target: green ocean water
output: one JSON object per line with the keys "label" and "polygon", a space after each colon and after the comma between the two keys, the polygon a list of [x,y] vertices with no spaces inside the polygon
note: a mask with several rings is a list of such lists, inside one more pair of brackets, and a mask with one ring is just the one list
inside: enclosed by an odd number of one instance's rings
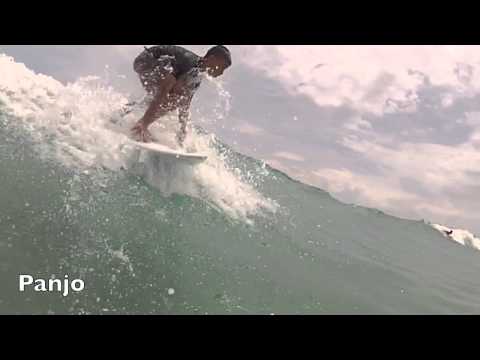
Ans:
{"label": "green ocean water", "polygon": [[[180,194],[166,196],[139,176],[126,172],[97,169],[87,174],[41,157],[27,138],[3,125],[0,129],[0,229],[0,313],[5,314],[377,314],[445,314],[478,313],[480,309],[480,265],[477,252],[452,242],[423,222],[402,220],[374,210],[340,203],[324,191],[299,183],[251,158],[230,152],[229,161],[246,173],[260,174],[262,180],[255,184],[256,190],[278,203],[280,210],[273,214],[254,216],[252,225],[231,217],[207,201]],[[18,292],[18,274],[32,274],[39,278],[79,278],[85,281],[85,290],[63,297],[60,293]]]}

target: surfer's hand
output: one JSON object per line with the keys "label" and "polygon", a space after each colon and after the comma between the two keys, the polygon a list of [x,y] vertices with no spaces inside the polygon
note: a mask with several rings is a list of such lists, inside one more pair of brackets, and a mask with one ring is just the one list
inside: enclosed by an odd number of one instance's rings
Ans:
{"label": "surfer's hand", "polygon": [[152,141],[152,137],[149,131],[148,130],[147,125],[141,120],[137,122],[137,123],[131,130],[134,135],[139,137],[140,141],[144,142],[148,142]]}

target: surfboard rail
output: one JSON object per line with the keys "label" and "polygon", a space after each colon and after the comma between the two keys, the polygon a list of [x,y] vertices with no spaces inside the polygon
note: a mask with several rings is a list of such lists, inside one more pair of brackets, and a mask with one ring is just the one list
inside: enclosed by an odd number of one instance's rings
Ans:
{"label": "surfboard rail", "polygon": [[157,153],[165,156],[172,157],[178,159],[192,160],[199,161],[204,161],[209,157],[205,154],[199,153],[189,153],[182,151],[175,150],[163,145],[156,143],[144,143],[135,141],[131,141],[133,145],[139,148]]}

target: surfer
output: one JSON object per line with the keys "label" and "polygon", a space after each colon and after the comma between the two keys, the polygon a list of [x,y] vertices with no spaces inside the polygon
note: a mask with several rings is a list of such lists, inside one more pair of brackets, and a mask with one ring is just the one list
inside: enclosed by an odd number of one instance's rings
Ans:
{"label": "surfer", "polygon": [[230,51],[225,46],[219,45],[211,48],[203,58],[182,47],[171,45],[160,45],[145,49],[134,61],[134,70],[139,76],[143,86],[152,99],[145,113],[132,129],[133,134],[139,137],[140,141],[147,142],[152,140],[148,127],[159,118],[171,111],[178,110],[180,129],[177,135],[177,140],[182,147],[186,135],[186,129],[189,118],[189,110],[192,99],[201,82],[202,72],[214,77],[218,77],[232,64]]}

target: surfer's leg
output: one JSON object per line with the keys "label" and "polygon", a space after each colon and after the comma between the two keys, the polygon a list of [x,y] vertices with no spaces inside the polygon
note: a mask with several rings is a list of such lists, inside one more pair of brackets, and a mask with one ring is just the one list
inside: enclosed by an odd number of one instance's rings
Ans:
{"label": "surfer's leg", "polygon": [[[176,108],[174,102],[169,98],[168,93],[172,86],[172,78],[171,74],[173,69],[170,63],[172,58],[164,59],[147,59],[140,61],[133,66],[139,75],[141,83],[151,98],[144,116],[137,123],[132,130],[135,134],[139,135],[143,142],[152,139],[151,135],[148,130],[149,125]],[[153,69],[151,63],[154,62]],[[167,99],[164,98],[167,94]]]}

